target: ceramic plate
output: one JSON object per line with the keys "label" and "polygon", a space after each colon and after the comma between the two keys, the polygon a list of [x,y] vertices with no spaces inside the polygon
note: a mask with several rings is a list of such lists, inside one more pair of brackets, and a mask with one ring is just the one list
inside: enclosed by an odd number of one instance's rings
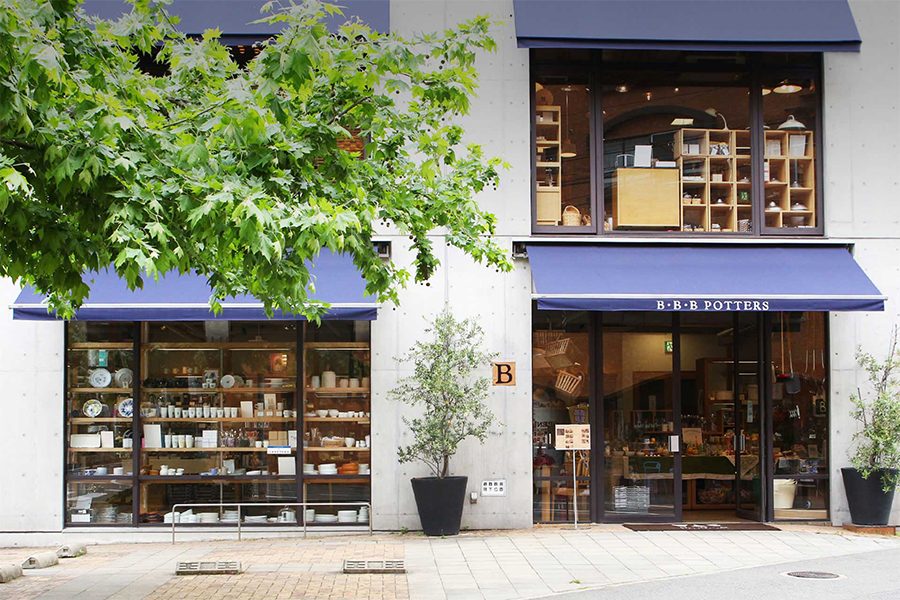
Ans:
{"label": "ceramic plate", "polygon": [[122,368],[117,370],[114,375],[114,379],[117,387],[124,388],[131,388],[133,381],[133,373],[131,369],[126,368]]}
{"label": "ceramic plate", "polygon": [[235,384],[235,377],[229,374],[226,374],[221,378],[220,383],[223,388],[232,388]]}
{"label": "ceramic plate", "polygon": [[91,371],[89,378],[89,382],[92,387],[99,388],[104,388],[109,386],[112,381],[112,376],[108,370],[104,368],[98,368]]}
{"label": "ceramic plate", "polygon": [[129,418],[133,416],[133,398],[127,398],[118,403],[117,407],[117,411],[120,416],[124,417]]}
{"label": "ceramic plate", "polygon": [[83,404],[82,408],[82,412],[86,417],[93,418],[98,417],[102,412],[104,406],[99,400],[95,399],[89,399]]}

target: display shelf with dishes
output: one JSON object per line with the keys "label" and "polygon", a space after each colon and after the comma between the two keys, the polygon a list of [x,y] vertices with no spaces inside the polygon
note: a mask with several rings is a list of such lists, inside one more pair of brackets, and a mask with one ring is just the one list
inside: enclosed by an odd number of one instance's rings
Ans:
{"label": "display shelf with dishes", "polygon": [[536,188],[536,221],[538,225],[560,225],[562,221],[562,193],[561,180],[562,174],[561,149],[562,131],[561,106],[539,105],[535,107],[535,129],[536,171],[537,175]]}
{"label": "display shelf with dishes", "polygon": [[159,522],[159,515],[167,514],[175,502],[278,501],[296,497],[297,395],[297,346],[299,331],[296,323],[252,322],[142,324],[141,365],[144,374],[140,405],[142,442],[140,450],[140,521]]}
{"label": "display shelf with dishes", "polygon": [[[304,343],[303,486],[305,500],[309,502],[367,502],[370,497],[370,472],[369,461],[371,434],[370,346],[368,342],[320,342],[314,340]],[[338,520],[336,512],[320,506],[319,517],[326,517],[326,513],[334,513],[335,520],[315,518],[312,523],[350,524],[350,519]]]}
{"label": "display shelf with dishes", "polygon": [[787,228],[810,229],[816,227],[816,186],[814,144],[813,132],[801,129],[771,130],[765,132],[765,152],[764,175],[766,194],[766,226],[776,228]]}
{"label": "display shelf with dishes", "polygon": [[66,496],[65,521],[67,525],[98,524],[103,525],[122,524],[123,515],[127,515],[127,523],[132,524],[133,475],[135,468],[133,451],[135,362],[134,343],[135,329],[133,324],[78,322],[67,325],[66,378]]}

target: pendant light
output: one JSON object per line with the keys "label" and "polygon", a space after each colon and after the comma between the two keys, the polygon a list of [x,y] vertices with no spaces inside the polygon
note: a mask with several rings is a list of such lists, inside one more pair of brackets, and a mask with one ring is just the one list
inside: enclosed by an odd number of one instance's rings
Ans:
{"label": "pendant light", "polygon": [[569,93],[573,88],[568,85],[562,88],[566,95],[566,129],[565,138],[562,144],[560,154],[561,158],[573,158],[577,156],[577,152],[576,147],[570,136],[569,121]]}
{"label": "pendant light", "polygon": [[794,115],[789,115],[787,120],[786,120],[778,126],[778,130],[805,130],[806,126],[801,122],[795,119]]}
{"label": "pendant light", "polygon": [[798,92],[804,88],[798,84],[788,79],[783,79],[777,86],[773,88],[773,91],[778,94],[790,94]]}

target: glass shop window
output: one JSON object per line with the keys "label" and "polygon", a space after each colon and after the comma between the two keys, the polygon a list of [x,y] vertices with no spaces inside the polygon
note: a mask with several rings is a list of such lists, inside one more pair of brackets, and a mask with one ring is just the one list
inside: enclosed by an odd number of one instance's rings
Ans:
{"label": "glass shop window", "polygon": [[[573,460],[572,451],[555,450],[555,425],[560,424],[590,424],[589,398],[590,372],[589,320],[587,313],[535,312],[533,335],[533,458],[534,495],[533,516],[535,522],[569,522],[574,520]],[[576,451],[574,461],[578,483],[577,495],[579,519],[587,519],[589,515],[590,451]]]}
{"label": "glass shop window", "polygon": [[713,78],[723,80],[721,85],[707,85],[698,77],[695,83],[685,83],[686,74],[651,72],[627,76],[610,73],[601,89],[603,110],[603,143],[604,231],[680,231],[692,233],[750,233],[753,227],[752,207],[750,108],[749,87],[744,77],[732,72]]}
{"label": "glass shop window", "polygon": [[819,223],[818,213],[815,147],[815,135],[818,101],[815,82],[811,77],[784,77],[775,75],[767,78],[761,91],[762,97],[765,145],[763,176],[765,195],[765,226],[767,230],[780,230],[807,231],[816,229]]}
{"label": "glass shop window", "polygon": [[774,479],[773,492],[774,515],[776,519],[826,519],[828,515],[829,477],[829,451],[827,367],[825,361],[828,351],[826,346],[825,323],[826,313],[816,312],[781,313],[774,316],[771,344],[772,367],[771,371]]}
{"label": "glass shop window", "polygon": [[540,78],[535,81],[534,127],[535,175],[535,225],[544,228],[560,228],[569,231],[592,231],[591,154],[590,150],[591,108],[591,92],[585,78]]}

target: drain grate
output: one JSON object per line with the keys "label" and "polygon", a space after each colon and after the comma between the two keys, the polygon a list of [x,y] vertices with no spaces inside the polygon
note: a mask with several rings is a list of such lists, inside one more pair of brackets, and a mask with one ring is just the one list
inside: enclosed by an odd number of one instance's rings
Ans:
{"label": "drain grate", "polygon": [[241,573],[241,563],[237,561],[189,561],[185,562],[177,562],[175,575],[207,575],[230,574],[237,574]]}
{"label": "drain grate", "polygon": [[389,560],[344,560],[343,567],[343,573],[348,574],[379,574],[402,573],[406,572],[404,559],[391,559]]}
{"label": "drain grate", "polygon": [[795,572],[789,572],[785,574],[791,577],[807,579],[818,579],[822,580],[833,579],[838,579],[842,577],[840,575],[828,572],[808,571],[797,571]]}

